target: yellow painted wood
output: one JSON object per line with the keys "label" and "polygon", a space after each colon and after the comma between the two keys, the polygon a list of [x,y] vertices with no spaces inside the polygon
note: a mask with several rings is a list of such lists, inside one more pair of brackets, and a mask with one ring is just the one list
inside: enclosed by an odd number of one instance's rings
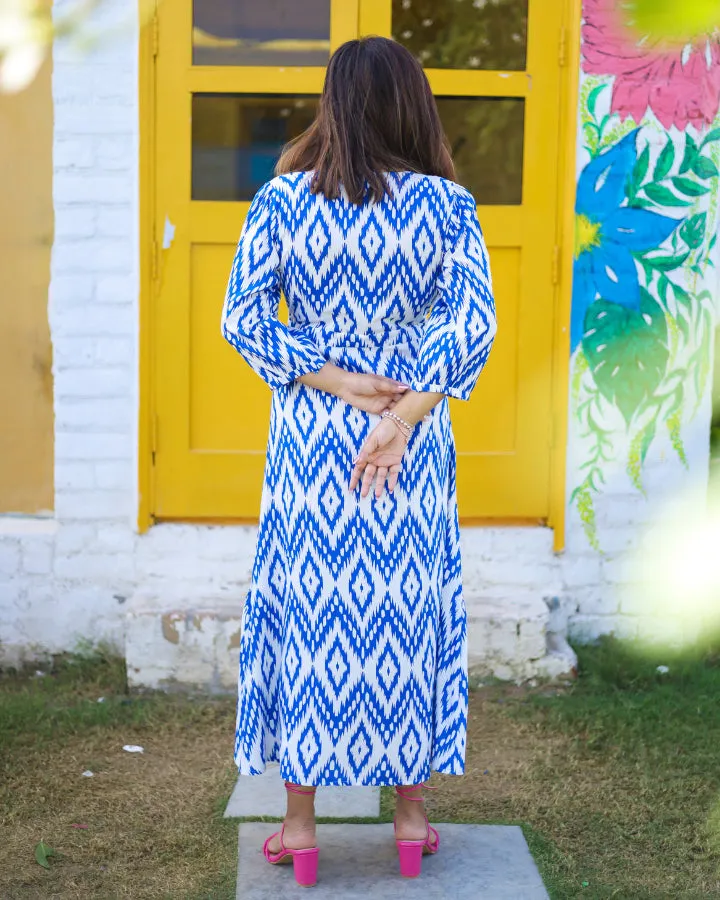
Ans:
{"label": "yellow painted wood", "polygon": [[19,94],[0,94],[0,170],[3,174],[0,188],[0,413],[0,512],[35,514],[53,510],[53,398],[52,353],[48,320],[48,291],[50,276],[50,257],[53,238],[52,159],[53,138],[51,81],[52,61],[48,58],[31,84]]}
{"label": "yellow painted wood", "polygon": [[202,93],[319,94],[322,90],[326,69],[317,67],[257,67],[197,66],[188,69],[180,79],[180,84],[190,93]]}
{"label": "yellow painted wood", "polygon": [[155,333],[153,260],[155,239],[155,134],[156,118],[155,95],[156,88],[153,43],[155,7],[148,12],[148,0],[140,0],[141,24],[139,47],[139,103],[140,117],[139,166],[141,183],[139,217],[140,245],[140,295],[139,362],[140,396],[138,414],[138,487],[137,526],[141,534],[152,524],[154,507],[153,424],[155,416],[155,390],[156,384],[154,365]]}
{"label": "yellow painted wood", "polygon": [[[248,204],[190,201],[191,93],[318,93],[322,88],[324,69],[190,66],[191,2],[161,4],[157,80],[154,219],[156,234],[161,235],[166,217],[176,230],[171,247],[160,252],[158,283],[152,312],[157,445],[153,512],[157,518],[227,520],[252,518],[258,513],[267,433],[270,391],[222,340],[219,327],[220,310],[235,245]],[[561,254],[561,289],[552,285],[553,252],[569,222],[560,209],[572,208],[569,170],[574,171],[569,148],[575,122],[568,89],[562,94],[563,79],[577,79],[577,61],[562,69],[557,56],[564,13],[579,9],[579,0],[531,0],[527,72],[428,71],[431,84],[437,95],[519,97],[525,101],[525,152],[522,205],[478,208],[491,256],[499,320],[498,342],[470,403],[451,401],[458,451],[458,487],[461,518],[466,521],[548,521],[560,526],[564,446],[557,447],[558,415],[564,416],[560,399],[567,396],[567,324],[569,320],[567,254]],[[333,1],[330,44],[334,45],[357,34],[390,34],[390,0]],[[564,126],[564,157],[560,156],[559,116]],[[562,179],[558,162],[567,159]],[[556,433],[553,457],[553,420]]]}
{"label": "yellow painted wood", "polygon": [[526,97],[530,94],[532,82],[530,76],[525,72],[499,72],[475,70],[427,69],[426,74],[434,94],[452,96],[518,97]]}
{"label": "yellow painted wood", "polygon": [[563,8],[567,64],[561,90],[560,117],[561,131],[558,170],[561,174],[558,189],[558,215],[556,243],[559,249],[558,283],[555,301],[555,340],[553,365],[553,408],[554,438],[552,454],[550,523],[554,532],[554,551],[559,552],[564,549],[566,517],[566,463],[567,459],[570,340],[570,322],[572,294],[574,227],[574,202],[576,186],[576,165],[577,119],[579,84],[581,21],[581,4],[575,0],[566,0]]}

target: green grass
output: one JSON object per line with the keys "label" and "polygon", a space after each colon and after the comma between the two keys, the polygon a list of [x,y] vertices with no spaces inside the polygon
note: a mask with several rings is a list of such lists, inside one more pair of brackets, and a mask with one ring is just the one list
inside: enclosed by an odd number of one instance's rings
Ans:
{"label": "green grass", "polygon": [[[606,638],[596,646],[577,647],[581,676],[569,692],[542,692],[532,695],[526,703],[510,704],[509,715],[566,740],[567,761],[549,760],[535,764],[535,777],[545,784],[565,775],[568,792],[575,786],[584,798],[580,807],[569,797],[568,816],[583,831],[573,859],[566,858],[552,838],[552,828],[528,829],[527,836],[554,899],[575,897],[698,898],[720,897],[720,655],[711,644],[682,653],[644,649]],[[668,674],[658,673],[658,665],[668,665]]]}
{"label": "green grass", "polygon": [[[103,647],[55,657],[50,665],[0,673],[0,896],[5,900],[46,897],[169,900],[234,900],[237,828],[221,814],[237,773],[232,760],[234,699],[168,695],[162,692],[128,693],[124,662]],[[41,839],[58,852],[47,871],[34,861],[34,847]],[[146,752],[138,756],[121,750],[124,744],[142,744]],[[84,823],[87,830],[74,830],[71,823]],[[81,777],[88,768],[95,773],[92,778]],[[35,668],[46,674],[36,677]]]}

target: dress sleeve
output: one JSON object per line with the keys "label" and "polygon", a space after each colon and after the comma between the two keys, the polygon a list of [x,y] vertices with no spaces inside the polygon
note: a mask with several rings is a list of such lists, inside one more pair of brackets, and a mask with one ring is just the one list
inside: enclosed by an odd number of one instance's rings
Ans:
{"label": "dress sleeve", "polygon": [[300,329],[288,327],[277,319],[280,296],[280,249],[277,226],[277,207],[272,182],[268,182],[258,192],[253,199],[239,239],[229,280],[221,320],[222,334],[259,376],[273,389],[290,383],[302,375],[319,370],[327,361],[311,337]]}
{"label": "dress sleeve", "polygon": [[441,271],[433,304],[425,323],[425,329],[410,387],[418,392],[438,392],[463,400],[468,399],[487,360],[496,332],[496,317],[488,255],[477,216],[474,198],[464,189],[458,188],[447,234]]}

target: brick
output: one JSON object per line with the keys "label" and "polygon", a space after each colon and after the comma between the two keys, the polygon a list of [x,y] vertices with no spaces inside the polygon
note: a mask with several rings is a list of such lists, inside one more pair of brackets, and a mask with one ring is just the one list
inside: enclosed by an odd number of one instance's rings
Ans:
{"label": "brick", "polygon": [[492,545],[492,555],[496,557],[501,556],[519,560],[527,560],[540,563],[546,563],[553,558],[553,529],[542,527],[507,527],[490,529]]}
{"label": "brick", "polygon": [[65,101],[56,111],[56,134],[60,137],[84,135],[133,135],[137,130],[136,111],[132,104],[117,103],[97,104],[72,102],[77,99],[66,96]]}
{"label": "brick", "polygon": [[140,578],[149,578],[177,579],[189,582],[194,581],[207,583],[209,574],[215,575],[215,566],[213,565],[209,573],[209,568],[192,555],[175,554],[169,555],[143,555],[137,557],[137,573]]}
{"label": "brick", "polygon": [[57,175],[55,180],[54,197],[56,203],[96,203],[126,205],[128,201],[128,178],[120,173],[116,173],[99,175],[95,174],[91,175],[68,172]]}
{"label": "brick", "polygon": [[134,491],[134,466],[129,462],[102,462],[95,465],[96,482],[98,487],[102,489],[125,489],[129,491]]}
{"label": "brick", "polygon": [[138,291],[137,283],[135,278],[127,275],[108,275],[98,279],[96,290],[96,296],[97,302],[104,304],[111,304],[132,303],[137,295]]}
{"label": "brick", "polygon": [[58,556],[55,560],[54,572],[58,578],[92,580],[98,580],[104,582],[120,579],[131,581],[134,577],[134,563],[132,554],[115,552],[107,554],[81,553],[66,557]]}
{"label": "brick", "polygon": [[631,556],[625,555],[620,555],[616,557],[603,558],[602,565],[603,579],[610,584],[623,584],[637,580],[638,568],[637,563]]}
{"label": "brick", "polygon": [[546,651],[545,623],[541,621],[531,620],[520,621],[520,632],[517,642],[517,651],[518,655],[521,660],[530,659],[536,659],[544,655]]}
{"label": "brick", "polygon": [[92,205],[80,206],[69,206],[60,204],[55,206],[55,240],[61,242],[68,238],[84,238],[94,236],[96,229],[96,210]]}
{"label": "brick", "polygon": [[161,555],[197,556],[200,537],[200,529],[196,526],[179,524],[163,523],[152,527],[148,532],[140,536],[138,542],[138,552],[148,557]]}
{"label": "brick", "polygon": [[95,146],[96,150],[98,165],[106,171],[127,170],[133,166],[137,155],[137,143],[135,139],[129,136],[120,136],[116,138],[97,138]]}
{"label": "brick", "polygon": [[492,529],[469,527],[461,529],[461,546],[463,557],[480,559],[489,558],[492,554]]}
{"label": "brick", "polygon": [[199,557],[206,560],[231,559],[245,566],[251,563],[256,541],[257,530],[252,528],[242,528],[229,526],[203,527],[199,533]]}
{"label": "brick", "polygon": [[526,563],[520,551],[514,560],[501,560],[493,559],[484,561],[477,570],[483,583],[493,585],[513,585],[525,587],[535,587],[542,592],[550,589],[554,589],[557,583],[557,573],[554,565],[550,564],[532,563]]}
{"label": "brick", "polygon": [[49,295],[51,304],[64,307],[86,304],[92,302],[95,292],[95,281],[92,274],[58,274],[54,275],[51,281]]}
{"label": "brick", "polygon": [[87,398],[94,397],[115,398],[128,397],[133,389],[131,374],[127,368],[116,367],[107,369],[99,368],[63,369],[55,374],[55,396],[61,398]]}
{"label": "brick", "polygon": [[561,558],[560,566],[563,583],[569,588],[583,587],[590,585],[599,585],[603,579],[600,560],[596,554],[571,555],[567,554]]}
{"label": "brick", "polygon": [[126,106],[135,102],[137,93],[137,79],[134,70],[123,71],[113,68],[111,77],[98,79],[94,85],[93,90],[94,99],[100,104],[108,104],[120,106]]}
{"label": "brick", "polygon": [[134,442],[126,435],[111,433],[82,433],[58,431],[55,436],[56,459],[63,460],[85,460],[122,459],[132,458],[134,451]]}
{"label": "brick", "polygon": [[592,587],[585,587],[576,589],[571,592],[573,600],[577,605],[579,613],[586,616],[609,616],[617,613],[620,605],[620,596],[618,592],[606,585],[599,585]]}
{"label": "brick", "polygon": [[[92,67],[84,60],[73,64],[65,63],[57,71],[57,76],[54,82],[53,98],[56,105],[61,108],[73,104],[82,106],[94,92],[94,83]],[[59,115],[66,115],[72,112],[61,109]]]}
{"label": "brick", "polygon": [[82,400],[66,400],[62,403],[56,405],[56,427],[68,431],[75,429],[92,432],[112,433],[117,432],[127,432],[132,423],[133,417],[132,404],[128,398],[120,399],[97,398]]}
{"label": "brick", "polygon": [[96,544],[98,539],[98,527],[94,525],[65,522],[60,529],[55,541],[55,550],[58,556],[66,556],[86,550]]}
{"label": "brick", "polygon": [[96,347],[96,342],[89,337],[77,337],[64,335],[58,340],[54,333],[54,322],[56,314],[51,306],[50,314],[51,330],[53,334],[53,362],[55,371],[69,367],[92,367],[97,360]]}
{"label": "brick", "polygon": [[56,491],[56,514],[61,519],[65,518],[76,519],[123,519],[130,516],[132,501],[130,494],[126,491],[94,490],[90,491]]}
{"label": "brick", "polygon": [[23,542],[22,553],[22,571],[28,574],[41,575],[46,575],[52,572],[53,552],[53,542],[46,540],[41,541],[37,540],[28,540]]}
{"label": "brick", "polygon": [[8,579],[18,573],[20,569],[20,544],[18,540],[5,538],[0,538],[0,578]]}
{"label": "brick", "polygon": [[134,553],[136,540],[137,536],[128,525],[116,524],[100,525],[97,530],[97,540],[96,544],[97,552],[105,552]]}
{"label": "brick", "polygon": [[9,612],[14,607],[18,607],[23,603],[24,599],[23,583],[21,579],[8,577],[0,569],[0,602],[2,605],[3,614],[0,618],[1,625],[6,625]]}
{"label": "brick", "polygon": [[135,353],[133,341],[127,337],[107,337],[99,337],[94,343],[96,359],[101,362],[106,366],[111,366],[123,364],[134,368],[135,362]]}
{"label": "brick", "polygon": [[135,334],[137,329],[136,322],[136,315],[131,307],[121,307],[110,311],[104,306],[97,304],[89,304],[85,307],[80,306],[58,311],[53,317],[53,334],[55,338],[65,336],[118,336]]}
{"label": "brick", "polygon": [[641,543],[643,525],[639,524],[627,525],[628,524],[603,529],[600,538],[600,542],[603,553],[613,555],[625,554],[638,549]]}
{"label": "brick", "polygon": [[95,162],[95,151],[91,140],[78,138],[61,138],[55,140],[53,150],[53,165],[55,170],[70,169],[86,169],[92,167]]}
{"label": "brick", "polygon": [[55,466],[55,487],[60,490],[79,489],[87,489],[95,486],[95,478],[93,464],[86,462],[68,462],[64,460],[57,460]]}
{"label": "brick", "polygon": [[55,241],[53,252],[53,272],[59,273],[97,271],[109,272],[113,271],[126,272],[132,268],[134,261],[134,248],[130,240],[121,241],[95,237],[80,241],[65,242],[62,238]]}
{"label": "brick", "polygon": [[133,209],[129,206],[123,207],[98,208],[97,213],[97,227],[98,233],[102,236],[117,237],[131,237],[134,225]]}

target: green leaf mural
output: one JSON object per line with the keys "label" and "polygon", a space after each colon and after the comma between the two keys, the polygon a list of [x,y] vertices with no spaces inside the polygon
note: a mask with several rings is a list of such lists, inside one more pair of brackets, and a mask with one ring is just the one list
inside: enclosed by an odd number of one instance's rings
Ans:
{"label": "green leaf mural", "polygon": [[698,156],[693,165],[693,172],[701,178],[705,180],[718,176],[718,169],[713,161],[703,156]]}
{"label": "green leaf mural", "polygon": [[662,180],[669,172],[672,167],[675,157],[675,151],[672,139],[668,138],[663,149],[658,158],[655,167],[653,177],[655,181]]}
{"label": "green leaf mural", "polygon": [[692,197],[698,197],[709,192],[709,188],[694,181],[688,178],[680,176],[672,177],[672,183],[678,191]]}
{"label": "green leaf mural", "polygon": [[643,190],[649,199],[659,206],[683,207],[691,205],[692,201],[675,195],[670,189],[662,185],[652,183],[644,186]]}
{"label": "green leaf mural", "polygon": [[582,343],[594,380],[604,397],[616,405],[628,425],[643,402],[650,397],[661,383],[668,362],[667,329],[662,309],[645,289],[641,288],[642,298],[639,312],[605,301],[597,301],[588,311],[585,321],[585,333]]}
{"label": "green leaf mural", "polygon": [[683,224],[680,229],[680,235],[690,249],[696,249],[702,245],[705,235],[707,217],[707,213],[703,212],[688,218]]}

